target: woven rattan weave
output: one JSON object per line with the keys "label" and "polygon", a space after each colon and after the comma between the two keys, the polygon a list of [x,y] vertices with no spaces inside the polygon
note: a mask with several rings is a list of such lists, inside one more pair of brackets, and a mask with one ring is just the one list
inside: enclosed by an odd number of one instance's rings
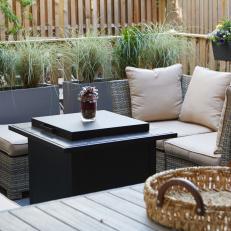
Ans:
{"label": "woven rattan weave", "polygon": [[[189,168],[183,168],[176,170],[171,170],[156,174],[148,178],[146,181],[144,189],[144,198],[146,205],[148,216],[153,220],[165,226],[179,230],[196,231],[208,230],[209,231],[231,231],[231,168],[225,167],[191,167]],[[185,190],[188,187],[182,186],[182,182],[186,181],[188,180],[194,184],[194,191],[191,190],[189,185],[189,190]],[[175,183],[180,179],[180,185]],[[164,194],[163,188],[167,189],[166,193]],[[162,207],[160,207],[161,202],[163,202]],[[159,200],[164,197],[163,201]]]}

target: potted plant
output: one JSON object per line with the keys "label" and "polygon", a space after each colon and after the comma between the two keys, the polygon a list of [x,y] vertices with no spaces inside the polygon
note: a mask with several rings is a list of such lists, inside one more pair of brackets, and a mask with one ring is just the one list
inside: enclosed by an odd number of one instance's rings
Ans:
{"label": "potted plant", "polygon": [[[69,74],[71,72],[72,75],[77,77],[80,82],[85,82],[87,83],[95,81],[98,77],[102,77],[105,79],[112,78],[112,64],[111,66],[113,55],[113,50],[111,42],[109,38],[92,36],[88,35],[88,36],[81,38],[75,40],[67,41],[63,48],[60,52],[63,56],[64,60],[63,59],[65,71]],[[71,76],[66,76],[68,80]],[[75,74],[73,70],[77,71]]]}
{"label": "potted plant", "polygon": [[110,87],[107,80],[110,80],[116,77],[116,72],[113,68],[113,49],[111,40],[107,38],[103,37],[97,37],[88,35],[88,36],[74,40],[69,41],[64,45],[60,51],[63,57],[62,58],[65,79],[68,80],[75,79],[75,81],[64,81],[63,84],[64,106],[64,112],[67,113],[80,112],[80,104],[76,102],[77,96],[84,86],[89,86],[95,87],[99,90],[100,98],[98,101],[98,109],[103,109],[112,110],[112,104],[111,100]]}
{"label": "potted plant", "polygon": [[23,41],[25,42],[17,43],[13,46],[6,46],[0,49],[0,74],[4,84],[0,90],[0,103],[2,112],[0,116],[0,123],[3,124],[23,122],[30,121],[33,116],[41,116],[46,115],[59,114],[59,90],[57,86],[45,84],[45,74],[47,69],[51,74],[55,68],[51,66],[51,60],[54,56],[50,48],[39,43],[32,43],[28,41]]}
{"label": "potted plant", "polygon": [[220,60],[231,61],[231,20],[224,20],[219,24],[218,24],[216,28],[209,36],[209,38],[212,42],[213,51],[215,60]]}
{"label": "potted plant", "polygon": [[126,66],[130,66],[139,67],[140,53],[144,45],[144,33],[142,33],[138,25],[133,25],[131,26],[125,27],[121,32],[121,37],[119,37],[115,43],[115,50],[114,50],[116,58],[117,58],[118,68],[119,71],[121,76],[125,78],[126,77],[125,70]]}
{"label": "potted plant", "polygon": [[131,66],[143,68],[155,68],[168,66],[178,62],[182,55],[190,52],[190,44],[185,38],[177,36],[173,33],[171,33],[171,25],[150,25],[142,24],[140,25],[135,25],[124,28],[121,33],[121,37],[117,41],[115,45],[115,51],[118,60],[120,72],[123,77],[126,77],[125,72],[125,66]]}
{"label": "potted plant", "polygon": [[17,86],[18,84],[17,80],[18,80],[16,73],[16,68],[17,54],[13,48],[11,47],[6,46],[6,47],[0,49],[0,68],[1,84],[0,88],[1,90],[5,90],[13,88]]}

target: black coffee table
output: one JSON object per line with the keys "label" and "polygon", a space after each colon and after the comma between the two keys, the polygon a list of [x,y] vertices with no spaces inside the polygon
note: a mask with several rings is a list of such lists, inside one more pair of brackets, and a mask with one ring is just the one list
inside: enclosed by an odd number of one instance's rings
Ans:
{"label": "black coffee table", "polygon": [[178,134],[164,134],[154,135],[149,132],[149,124],[144,122],[110,112],[106,111],[98,111],[96,121],[87,123],[83,123],[80,118],[80,113],[34,118],[31,123],[23,123],[9,126],[9,129],[28,137],[29,164],[30,194],[31,203],[36,203],[56,199],[102,190],[144,182],[147,177],[155,173],[155,141],[159,139],[165,139],[174,137]]}

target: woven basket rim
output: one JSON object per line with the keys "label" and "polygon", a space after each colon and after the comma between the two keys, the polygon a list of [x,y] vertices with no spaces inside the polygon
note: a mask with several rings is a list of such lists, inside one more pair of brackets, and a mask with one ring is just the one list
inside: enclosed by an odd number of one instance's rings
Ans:
{"label": "woven basket rim", "polygon": [[[189,171],[196,171],[194,172],[201,170],[222,170],[227,171],[227,170],[231,172],[231,168],[230,167],[220,166],[209,166],[203,167],[193,167],[181,168],[173,170],[169,170],[158,173],[151,176],[145,181],[144,189],[148,191],[149,193],[155,197],[157,197],[158,193],[158,191],[153,189],[151,185],[151,182],[155,180],[158,180],[159,177],[167,176],[173,173]],[[207,210],[209,207],[209,210],[231,210],[231,206],[227,206],[221,205],[223,206],[215,205],[209,205],[211,206],[206,206]],[[166,202],[169,201],[175,202],[178,201],[177,199],[171,196],[167,195],[165,195],[165,198]],[[194,206],[195,206],[195,203],[186,201],[181,201],[179,202],[183,204],[181,205]]]}

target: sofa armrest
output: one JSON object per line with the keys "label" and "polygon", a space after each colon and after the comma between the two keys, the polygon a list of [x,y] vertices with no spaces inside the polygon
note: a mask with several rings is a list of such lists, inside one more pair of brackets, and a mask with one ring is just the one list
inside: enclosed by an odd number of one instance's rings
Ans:
{"label": "sofa armrest", "polygon": [[220,154],[221,156],[221,165],[227,165],[231,160],[231,86],[229,86],[226,91],[226,95],[225,102],[223,108],[220,122],[218,130],[217,141],[217,149],[215,152],[215,154]]}
{"label": "sofa armrest", "polygon": [[111,86],[112,102],[113,112],[123,115],[131,117],[131,103],[130,92],[127,78],[123,80],[116,80],[110,81]]}

